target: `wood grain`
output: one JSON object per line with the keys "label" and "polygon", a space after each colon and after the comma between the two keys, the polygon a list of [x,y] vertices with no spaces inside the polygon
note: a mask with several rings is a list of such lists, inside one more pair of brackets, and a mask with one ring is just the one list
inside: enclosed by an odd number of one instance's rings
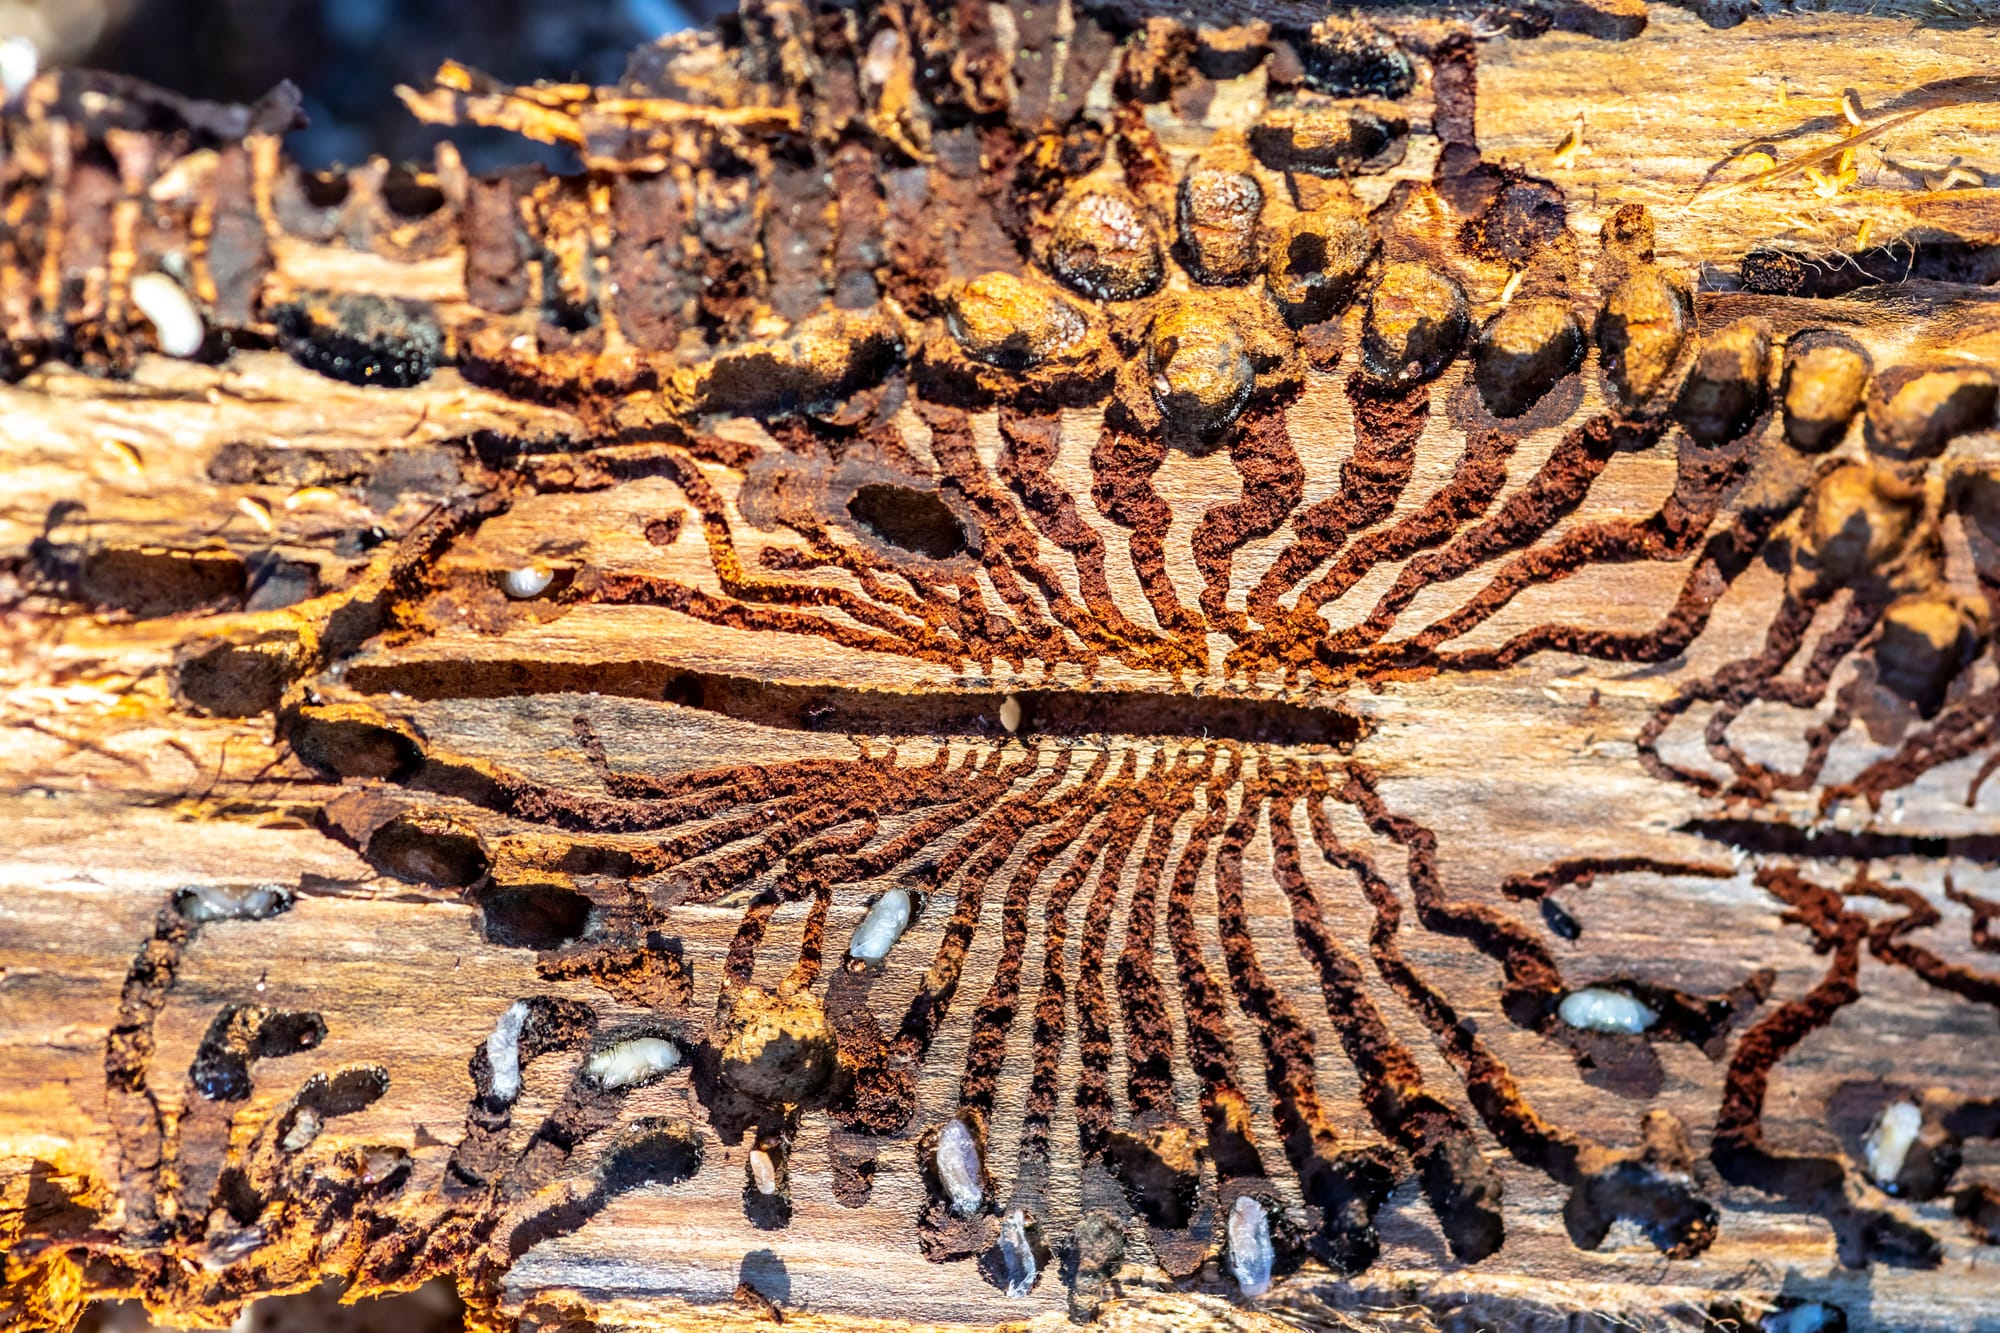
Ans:
{"label": "wood grain", "polygon": [[[1999,146],[1987,15],[1919,25],[1901,11],[1738,16],[1711,5],[1378,9],[1344,29],[1299,6],[1214,7],[1189,22],[1075,8],[750,4],[731,35],[668,39],[617,89],[507,87],[449,67],[412,109],[577,145],[587,174],[470,179],[452,154],[394,188],[384,165],[310,182],[280,160],[281,108],[234,121],[94,75],[48,73],[7,116],[0,301],[10,382],[0,386],[0,1234],[12,1326],[70,1328],[91,1300],[126,1296],[190,1328],[338,1276],[356,1297],[452,1276],[483,1326],[814,1327],[1794,1328],[1821,1302],[1858,1330],[2000,1328],[1989,1277],[2000,1191],[1994,1056],[2000,439],[1994,432]],[[1372,238],[1330,318],[1287,324],[1262,257],[1344,216]],[[1494,415],[1492,321],[1536,304],[1572,314],[1579,350],[1515,417]],[[1244,282],[1196,283],[1179,183],[1198,163],[1254,186]],[[161,357],[125,286],[152,267],[186,283],[211,335],[198,358]],[[1838,344],[1866,361],[1831,441],[1800,448],[1805,349]],[[954,1217],[931,1158],[955,1115],[983,1144],[982,1209]],[[671,1040],[681,1063],[642,1087],[605,1090],[585,1070],[592,1054],[639,1036]],[[1260,131],[1288,117],[1405,128],[1362,164]],[[1244,1195],[1272,1224],[1278,1282],[1247,1296],[1223,1229]],[[918,894],[917,916],[878,970],[846,957],[853,931],[888,890]],[[1591,986],[1637,996],[1656,1020],[1639,1036],[1573,1028],[1558,1005]],[[1870,1127],[1896,1101],[1918,1106],[1922,1131],[1899,1177],[1870,1175]],[[1029,1291],[1010,1296],[1000,1225],[1018,1207],[1045,1241]],[[520,1090],[506,1096],[490,1039],[519,1001]],[[1097,300],[1077,274],[1137,264],[1142,295]],[[1666,323],[1619,322],[1645,289],[1686,295]],[[1026,283],[986,308],[969,281],[996,269]],[[1083,230],[1127,205],[1139,238]],[[778,1195],[755,1187],[753,1149],[778,1165]]]}

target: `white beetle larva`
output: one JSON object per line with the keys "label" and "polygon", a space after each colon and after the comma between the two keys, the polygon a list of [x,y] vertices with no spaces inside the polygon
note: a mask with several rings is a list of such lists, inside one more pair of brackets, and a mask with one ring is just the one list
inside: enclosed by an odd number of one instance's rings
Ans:
{"label": "white beetle larva", "polygon": [[1922,1126],[1922,1112],[1917,1103],[1903,1099],[1884,1108],[1867,1134],[1863,1147],[1867,1171],[1876,1183],[1886,1188],[1894,1185],[1900,1176],[1909,1151],[1914,1144]]}
{"label": "white beetle larva", "polygon": [[21,96],[36,77],[39,67],[39,53],[33,40],[23,35],[15,35],[0,41],[0,103],[10,103]]}
{"label": "white beetle larva", "polygon": [[908,925],[912,914],[912,903],[908,891],[900,888],[891,888],[880,896],[854,932],[850,945],[849,955],[864,963],[879,963],[886,957]]}
{"label": "white beetle larva", "polygon": [[1009,1297],[1020,1298],[1030,1294],[1039,1276],[1039,1265],[1027,1226],[1027,1217],[1023,1209],[1015,1208],[1008,1211],[1002,1222],[998,1242],[1006,1293]]}
{"label": "white beetle larva", "polygon": [[1651,1027],[1658,1019],[1658,1014],[1637,999],[1623,992],[1604,988],[1593,987],[1570,992],[1561,1001],[1558,1012],[1563,1022],[1580,1030],[1622,1033],[1636,1035]]}
{"label": "white beetle larva", "polygon": [[1259,1297],[1270,1289],[1275,1258],[1269,1216],[1261,1202],[1249,1195],[1239,1195],[1232,1206],[1227,1224],[1227,1255],[1231,1271],[1242,1294],[1249,1298]]}
{"label": "white beetle larva", "polygon": [[554,578],[553,571],[541,565],[528,565],[508,571],[503,578],[503,589],[509,597],[518,600],[528,600],[539,596],[549,588]]}
{"label": "white beetle larva", "polygon": [[939,1133],[935,1156],[938,1176],[954,1212],[968,1218],[978,1212],[984,1201],[981,1154],[973,1133],[962,1119],[955,1117],[945,1122]]}
{"label": "white beetle larva", "polygon": [[519,1041],[530,1011],[526,1001],[516,1001],[504,1012],[487,1040],[486,1049],[490,1071],[490,1098],[503,1104],[510,1103],[518,1096],[521,1084]]}
{"label": "white beetle larva", "polygon": [[647,1082],[671,1070],[681,1062],[680,1050],[671,1042],[659,1037],[643,1035],[594,1052],[586,1062],[585,1072],[590,1081],[601,1089],[613,1091]]}
{"label": "white beetle larva", "polygon": [[162,272],[154,271],[137,275],[131,280],[130,294],[133,304],[153,326],[159,350],[166,355],[179,358],[188,358],[198,354],[207,335],[202,319],[191,297],[173,278]]}
{"label": "white beetle larva", "polygon": [[321,1115],[311,1107],[301,1107],[297,1113],[290,1128],[281,1141],[281,1148],[287,1152],[297,1152],[310,1145],[318,1135],[322,1127]]}
{"label": "white beetle larva", "polygon": [[758,1193],[768,1196],[775,1195],[780,1191],[775,1161],[769,1152],[759,1146],[750,1152],[748,1160],[749,1173],[753,1184]]}

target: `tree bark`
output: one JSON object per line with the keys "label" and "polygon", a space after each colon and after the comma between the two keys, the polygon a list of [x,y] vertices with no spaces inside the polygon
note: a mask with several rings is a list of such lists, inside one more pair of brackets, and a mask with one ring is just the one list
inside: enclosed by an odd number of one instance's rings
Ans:
{"label": "tree bark", "polygon": [[289,99],[220,108],[85,72],[44,73],[4,117],[0,773],[0,1224],[9,1326],[70,1328],[94,1299],[136,1297],[169,1322],[213,1327],[253,1299],[342,1279],[356,1298],[450,1277],[482,1326],[1105,1326],[1991,1328],[2000,1192],[1996,590],[2000,590],[2000,90],[1983,6],[1832,5],[1813,15],[1591,0],[1322,12],[1304,4],[804,6],[768,0],[719,29],[641,50],[620,87],[506,86],[455,65],[403,99],[426,121],[507,129],[575,156],[577,171],[288,167]]}

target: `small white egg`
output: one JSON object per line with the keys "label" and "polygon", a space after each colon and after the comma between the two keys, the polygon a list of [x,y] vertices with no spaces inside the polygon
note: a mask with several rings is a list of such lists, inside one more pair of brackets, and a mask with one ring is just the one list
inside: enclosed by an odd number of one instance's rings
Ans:
{"label": "small white egg", "polygon": [[1017,733],[1023,721],[1023,707],[1016,696],[1008,694],[999,706],[998,715],[1002,727],[1011,735]]}
{"label": "small white egg", "polygon": [[1581,1030],[1630,1034],[1636,1035],[1651,1027],[1658,1019],[1658,1015],[1642,1002],[1624,992],[1603,988],[1585,988],[1565,995],[1557,1012],[1564,1023]]}
{"label": "small white egg", "polygon": [[153,326],[159,350],[168,356],[188,358],[198,354],[205,340],[205,328],[200,314],[188,293],[172,278],[161,272],[154,271],[137,275],[131,280],[130,293],[133,304]]}
{"label": "small white egg", "polygon": [[508,571],[503,578],[503,589],[509,597],[518,600],[528,600],[539,596],[549,588],[554,578],[553,571],[541,565],[530,565]]}

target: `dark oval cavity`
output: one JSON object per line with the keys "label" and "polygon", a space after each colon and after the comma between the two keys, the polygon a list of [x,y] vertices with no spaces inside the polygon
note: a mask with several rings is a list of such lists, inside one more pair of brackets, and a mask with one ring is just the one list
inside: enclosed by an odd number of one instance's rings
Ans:
{"label": "dark oval cavity", "polygon": [[467,887],[484,876],[490,864],[485,847],[476,831],[456,820],[426,811],[409,811],[396,816],[378,828],[368,840],[365,856],[376,869],[405,881],[449,887]]}
{"label": "dark oval cavity", "polygon": [[296,644],[282,640],[241,644],[202,635],[177,649],[173,670],[173,688],[182,703],[217,716],[248,717],[271,711],[281,703],[284,691],[301,667]]}
{"label": "dark oval cavity", "polygon": [[1338,96],[1370,95],[1388,98],[1401,98],[1413,88],[1416,75],[1412,62],[1393,37],[1371,24],[1329,16],[1303,35],[1291,35],[1291,41],[1297,53],[1304,82],[1311,88]]}
{"label": "dark oval cavity", "polygon": [[934,560],[946,560],[964,551],[968,545],[964,528],[957,515],[935,493],[892,484],[869,484],[858,488],[847,504],[848,513],[875,538]]}
{"label": "dark oval cavity", "polygon": [[345,172],[331,171],[301,173],[299,179],[301,192],[306,202],[314,208],[327,209],[337,208],[347,200],[351,190],[351,180]]}
{"label": "dark oval cavity", "polygon": [[424,183],[406,168],[399,167],[391,171],[385,179],[381,188],[381,196],[388,209],[399,218],[413,220],[424,218],[441,210],[447,202],[444,192],[435,186]]}
{"label": "dark oval cavity", "polygon": [[226,550],[179,550],[162,547],[109,544],[81,550],[43,540],[32,544],[30,550],[44,575],[64,582],[70,595],[93,606],[125,611],[140,619],[187,613],[199,608],[240,606],[248,590],[249,572],[244,559]]}
{"label": "dark oval cavity", "polygon": [[556,949],[581,937],[588,923],[591,902],[583,894],[559,885],[513,885],[496,888],[481,898],[482,928],[486,940],[507,947],[541,950]]}
{"label": "dark oval cavity", "polygon": [[1406,146],[1409,124],[1403,117],[1388,118],[1363,107],[1337,105],[1277,108],[1249,131],[1249,143],[1254,154],[1269,168],[1335,178],[1383,170],[1400,161]]}

